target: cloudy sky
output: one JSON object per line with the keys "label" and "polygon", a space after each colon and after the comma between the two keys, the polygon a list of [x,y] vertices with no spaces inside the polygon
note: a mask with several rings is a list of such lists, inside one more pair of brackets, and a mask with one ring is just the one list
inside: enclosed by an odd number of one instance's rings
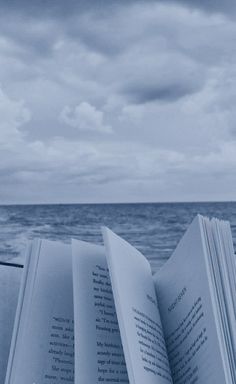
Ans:
{"label": "cloudy sky", "polygon": [[113,202],[223,200],[236,200],[236,0],[130,1],[105,0],[75,1],[53,0],[41,1],[0,1],[0,203]]}

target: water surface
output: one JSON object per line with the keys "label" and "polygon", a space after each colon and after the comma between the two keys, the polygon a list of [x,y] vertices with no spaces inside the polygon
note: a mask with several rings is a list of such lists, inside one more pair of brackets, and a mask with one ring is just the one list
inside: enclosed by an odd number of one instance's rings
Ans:
{"label": "water surface", "polygon": [[39,237],[68,243],[72,237],[95,243],[102,243],[100,226],[105,225],[126,239],[148,257],[154,269],[163,263],[171,254],[186,229],[194,217],[198,213],[212,217],[213,216],[231,221],[234,244],[236,244],[236,202],[221,202],[219,203],[159,203],[137,204],[76,204],[66,205],[62,204],[54,205],[22,205],[0,206],[0,257],[5,260],[16,256],[23,255],[28,241]]}

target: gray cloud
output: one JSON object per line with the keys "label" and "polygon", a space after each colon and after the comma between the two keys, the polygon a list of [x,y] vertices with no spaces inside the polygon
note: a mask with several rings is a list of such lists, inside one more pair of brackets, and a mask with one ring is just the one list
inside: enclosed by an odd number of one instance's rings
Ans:
{"label": "gray cloud", "polygon": [[73,108],[66,105],[61,112],[59,117],[61,121],[81,131],[91,131],[101,133],[112,133],[112,128],[104,123],[104,116],[103,112],[98,110],[93,106],[87,102],[83,102]]}
{"label": "gray cloud", "polygon": [[236,12],[236,5],[234,0],[227,0],[223,1],[217,0],[202,0],[195,2],[197,1],[191,0],[173,0],[173,2],[179,4],[183,4],[195,9],[201,9],[206,11],[210,13],[224,13],[230,16],[234,16],[231,14]]}
{"label": "gray cloud", "polygon": [[[198,194],[193,190],[202,185],[198,198],[217,197],[212,187],[217,188],[219,199],[229,195],[232,188],[230,181],[236,165],[235,120],[236,83],[235,64],[235,50],[236,26],[233,20],[215,12],[214,6],[208,14],[200,9],[193,11],[182,2],[120,2],[106,7],[106,2],[97,3],[97,9],[79,2],[80,10],[74,2],[68,3],[34,2],[28,7],[22,2],[20,11],[16,2],[9,5],[5,17],[0,16],[0,133],[0,200],[6,202],[55,201],[98,201],[191,199]],[[63,18],[64,7],[68,8]]]}
{"label": "gray cloud", "polygon": [[[83,10],[94,10],[97,12],[105,12],[111,6],[116,7],[118,1],[114,0],[92,0],[88,1],[84,0],[71,0],[68,2],[61,0],[34,0],[33,2],[28,0],[21,0],[21,3],[17,0],[12,0],[8,2],[4,1],[0,1],[0,5],[2,9],[9,10],[10,13],[15,13],[19,14],[21,10],[21,12],[29,15],[35,15],[39,16],[47,14],[56,16],[64,18],[67,16]],[[129,5],[133,3],[142,3],[144,0],[120,0],[118,5]]]}
{"label": "gray cloud", "polygon": [[175,101],[175,100],[187,95],[188,94],[192,92],[191,88],[185,87],[186,86],[180,84],[178,85],[173,85],[172,83],[172,85],[161,88],[149,86],[150,87],[142,87],[134,86],[133,88],[131,87],[128,91],[129,96],[131,96],[131,100],[135,103],[144,103],[158,100],[163,101]]}
{"label": "gray cloud", "polygon": [[[117,0],[92,0],[88,1],[84,0],[71,0],[68,2],[61,0],[34,0],[36,1],[22,0],[19,4],[19,0],[12,0],[10,1],[1,1],[0,6],[5,12],[21,14],[25,14],[29,16],[45,17],[46,16],[62,18],[64,19],[71,16],[71,14],[80,13],[85,11],[92,10],[98,13],[103,13],[109,10],[113,7],[117,8]],[[202,0],[198,1],[190,0],[173,0],[163,1],[163,0],[159,2],[182,4],[193,8],[206,10],[211,13],[216,12],[231,13],[236,10],[235,0],[227,0],[223,1],[217,0]],[[124,5],[129,6],[130,4],[145,3],[145,0],[120,0],[118,6]],[[156,2],[155,0],[150,2],[150,6]]]}
{"label": "gray cloud", "polygon": [[[205,82],[205,69],[199,64],[195,63],[185,56],[179,56],[176,54],[164,54],[163,52],[161,61],[159,55],[153,54],[152,59],[141,60],[137,56],[134,67],[133,65],[127,66],[125,70],[127,81],[123,83],[123,91],[133,103],[146,103],[150,101],[172,102],[180,98],[200,91]],[[127,75],[127,68],[129,68],[129,72]]]}

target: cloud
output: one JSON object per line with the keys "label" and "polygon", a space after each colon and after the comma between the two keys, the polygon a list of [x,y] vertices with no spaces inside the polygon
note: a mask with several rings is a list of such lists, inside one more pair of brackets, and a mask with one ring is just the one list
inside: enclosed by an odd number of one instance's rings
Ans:
{"label": "cloud", "polygon": [[[47,143],[42,142],[20,143],[16,149],[11,149],[9,157],[2,151],[0,157],[1,163],[0,172],[2,184],[0,194],[2,201],[7,201],[14,197],[14,187],[17,186],[19,202],[35,201],[48,202],[65,201],[89,201],[86,199],[96,199],[96,193],[100,195],[99,201],[120,201],[136,199],[141,200],[144,195],[147,200],[173,200],[182,200],[194,195],[193,185],[199,195],[203,192],[203,196],[213,192],[217,195],[218,188],[224,179],[224,184],[221,188],[225,194],[231,182],[235,180],[234,172],[236,161],[236,142],[224,144],[202,156],[181,151],[177,151],[157,149],[141,144],[119,143],[112,142],[95,144],[84,141],[70,141],[60,138]],[[206,183],[207,179],[211,180],[211,184]],[[46,185],[46,194],[42,191]]]}
{"label": "cloud", "polygon": [[0,79],[4,92],[0,93],[0,146],[1,201],[97,201],[185,199],[194,196],[210,196],[214,187],[220,196],[226,196],[236,182],[233,172],[235,168],[235,103],[236,99],[235,50],[236,23],[225,14],[216,13],[212,4],[212,12],[205,13],[206,9],[178,2],[112,2],[112,10],[103,2],[97,2],[97,8],[79,3],[80,13],[75,3],[44,2],[45,7],[40,15],[40,2],[35,1],[26,10],[23,1],[21,12],[15,3],[0,15]]}
{"label": "cloud", "polygon": [[113,131],[109,125],[104,124],[104,112],[100,111],[93,106],[86,102],[83,102],[73,108],[66,105],[61,112],[60,117],[61,121],[78,130],[88,132],[88,131],[104,133],[110,133]]}
{"label": "cloud", "polygon": [[[34,0],[32,3],[27,0],[22,0],[19,4],[19,0],[12,0],[7,2],[1,1],[0,5],[2,12],[6,14],[10,13],[11,14],[24,15],[28,17],[40,17],[44,18],[47,17],[68,20],[76,14],[79,14],[93,11],[98,14],[105,14],[114,12],[122,6],[130,7],[133,4],[144,4],[148,2],[141,0],[120,0],[118,4],[116,0],[93,0],[88,1],[84,0],[70,0],[70,2],[66,2],[62,0],[44,0],[44,3],[40,0]],[[161,0],[157,3],[162,3],[168,6],[172,4],[181,5],[194,9],[199,9],[209,13],[224,13],[232,17],[236,10],[235,0],[203,0],[199,1],[191,0]],[[149,0],[150,7],[155,6],[156,0]]]}
{"label": "cloud", "polygon": [[154,53],[151,60],[141,57],[136,59],[132,67],[126,66],[126,72],[129,68],[130,71],[127,82],[123,86],[123,92],[130,98],[131,102],[138,103],[144,103],[156,100],[166,102],[178,100],[180,98],[199,91],[204,86],[205,78],[204,68],[200,65],[191,60],[185,56],[169,53],[163,54],[161,58]]}
{"label": "cloud", "polygon": [[7,146],[17,145],[17,142],[22,139],[23,135],[22,131],[20,129],[25,123],[30,121],[31,117],[31,113],[27,107],[25,106],[24,101],[17,101],[13,100],[7,96],[0,87],[0,146]]}
{"label": "cloud", "polygon": [[[10,82],[13,75],[16,82],[25,78],[26,83],[47,81],[60,87],[65,95],[68,89],[72,98],[75,91],[79,97],[79,102],[86,100],[97,107],[106,103],[108,98],[118,95],[124,98],[124,103],[144,103],[157,100],[169,102],[198,91],[204,86],[209,66],[214,65],[220,61],[224,51],[224,57],[231,54],[233,44],[232,37],[235,32],[235,25],[219,15],[207,16],[200,12],[192,12],[182,6],[172,5],[166,6],[158,2],[150,7],[145,3],[139,2],[131,5],[116,6],[112,15],[105,12],[96,12],[90,9],[82,13],[74,13],[70,19],[64,21],[59,18],[40,18],[28,17],[27,23],[22,24],[21,19],[12,15],[10,20],[1,20],[1,32],[11,50],[5,53],[0,72],[3,78]],[[75,105],[75,100],[69,100],[68,105]]]}
{"label": "cloud", "polygon": [[202,0],[197,2],[194,0],[174,0],[172,1],[178,4],[183,4],[192,8],[196,9],[200,9],[204,10],[209,13],[224,13],[230,16],[230,17],[234,16],[236,9],[236,5],[234,0],[223,0],[225,1],[217,0]]}

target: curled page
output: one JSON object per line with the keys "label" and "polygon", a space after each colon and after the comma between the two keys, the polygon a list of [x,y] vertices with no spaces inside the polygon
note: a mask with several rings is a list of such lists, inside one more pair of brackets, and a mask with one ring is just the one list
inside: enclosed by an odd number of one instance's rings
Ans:
{"label": "curled page", "polygon": [[129,378],[130,384],[166,384],[172,383],[172,381],[160,316],[156,298],[155,289],[150,266],[148,262],[142,254],[124,240],[119,237],[107,228],[103,228],[103,233],[109,270],[121,335]]}
{"label": "curled page", "polygon": [[75,382],[84,384],[99,383],[128,383],[126,367],[114,303],[107,264],[103,247],[76,240],[72,240],[73,267],[74,304],[75,326]]}

